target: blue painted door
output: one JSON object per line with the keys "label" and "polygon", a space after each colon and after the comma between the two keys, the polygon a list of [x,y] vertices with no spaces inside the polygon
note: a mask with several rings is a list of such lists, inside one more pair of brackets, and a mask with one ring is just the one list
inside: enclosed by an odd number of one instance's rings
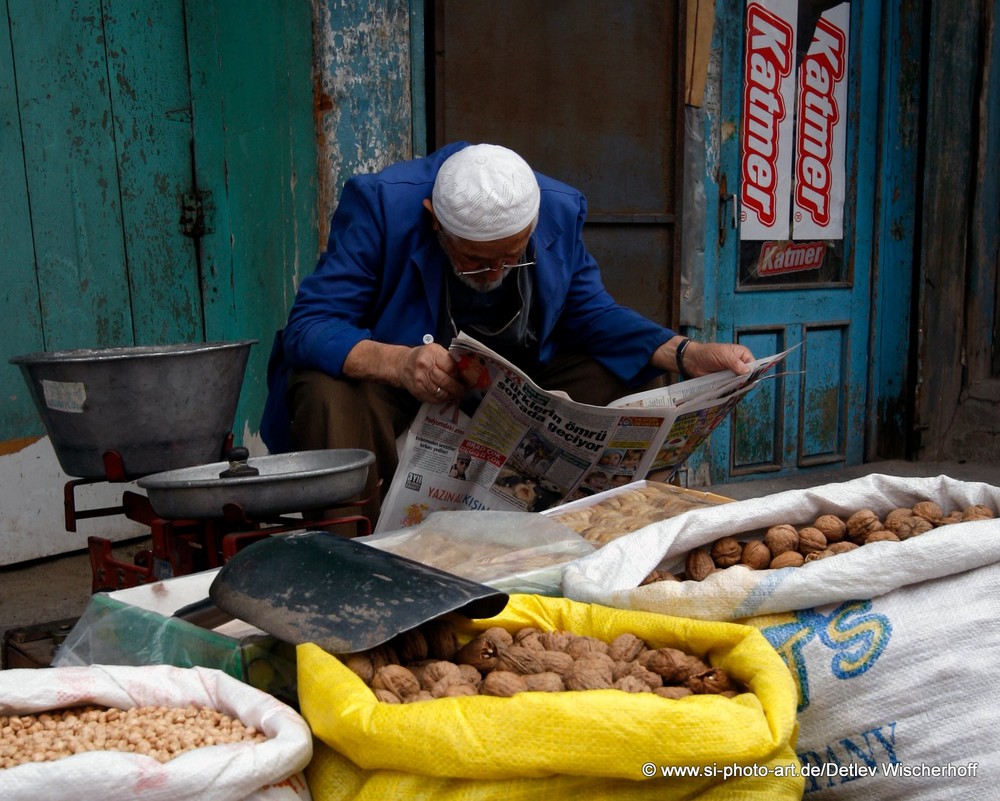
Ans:
{"label": "blue painted door", "polygon": [[[735,411],[730,421],[715,432],[708,447],[689,462],[688,483],[715,483],[856,464],[864,460],[871,309],[873,219],[875,214],[876,113],[880,10],[876,4],[844,3],[839,12],[849,14],[849,27],[841,43],[811,12],[837,3],[773,2],[799,23],[783,27],[751,0],[718,0],[714,48],[720,62],[718,105],[708,110],[709,141],[717,145],[717,162],[708,164],[706,180],[718,195],[718,225],[707,225],[705,327],[694,336],[744,343],[759,357],[794,347],[781,373],[761,384]],[[819,117],[839,113],[847,122],[843,144],[843,228],[841,237],[827,237],[801,224],[803,209],[809,210],[808,180],[817,173],[803,172],[798,160],[775,164],[769,136],[776,137],[783,117],[806,156],[826,152],[817,144]],[[846,108],[832,108],[828,100],[807,95],[822,83],[808,53],[830,53],[846,45],[844,73]],[[806,104],[786,109],[766,89],[777,87],[782,71],[799,84],[794,96]],[[785,222],[785,235],[757,234],[762,216]],[[762,188],[785,172],[787,192],[764,198]],[[790,38],[800,45],[786,51],[778,46]],[[814,201],[813,212],[822,212],[825,204]],[[820,39],[819,52],[808,47]]]}

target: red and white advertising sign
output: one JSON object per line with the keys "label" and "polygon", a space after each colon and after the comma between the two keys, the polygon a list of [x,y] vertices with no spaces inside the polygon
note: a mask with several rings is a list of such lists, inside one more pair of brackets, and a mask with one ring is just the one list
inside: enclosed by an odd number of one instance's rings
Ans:
{"label": "red and white advertising sign", "polygon": [[844,3],[824,14],[818,21],[812,41],[799,69],[799,87],[796,122],[795,193],[793,208],[793,239],[842,239],[845,189],[847,83],[846,79],[849,36],[849,3]]}
{"label": "red and white advertising sign", "polygon": [[850,7],[848,1],[825,13],[817,24],[813,39],[800,62],[797,55],[798,0],[747,0],[743,102],[741,125],[741,240],[825,240],[843,238],[843,209],[845,190],[846,97],[847,49]]}

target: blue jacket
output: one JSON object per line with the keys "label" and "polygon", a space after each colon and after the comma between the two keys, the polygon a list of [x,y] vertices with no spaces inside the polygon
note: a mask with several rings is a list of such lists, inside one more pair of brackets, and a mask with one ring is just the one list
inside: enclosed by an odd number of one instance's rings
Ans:
{"label": "blue jacket", "polygon": [[[425,334],[438,332],[445,270],[451,269],[434,233],[423,200],[430,198],[437,170],[447,157],[468,145],[463,142],[449,145],[426,157],[390,166],[379,173],[354,176],[346,183],[332,219],[327,248],[313,273],[302,281],[284,329],[276,338],[268,369],[269,393],[261,425],[261,434],[271,453],[290,450],[288,413],[284,398],[290,368],[317,369],[339,378],[347,355],[361,339],[411,346],[420,345]],[[676,334],[614,301],[604,288],[597,263],[586,250],[581,236],[587,209],[585,196],[569,186],[537,173],[541,194],[539,218],[534,235],[535,258],[533,303],[538,307],[539,361],[548,362],[563,343],[581,347],[627,383],[638,386],[660,373],[648,364],[653,351]]]}

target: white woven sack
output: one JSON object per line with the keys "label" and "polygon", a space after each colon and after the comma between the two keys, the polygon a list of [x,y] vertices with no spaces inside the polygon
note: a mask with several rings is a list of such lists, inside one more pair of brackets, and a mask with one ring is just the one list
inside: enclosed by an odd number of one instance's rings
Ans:
{"label": "white woven sack", "polygon": [[1000,563],[926,582],[911,584],[869,601],[850,602],[746,621],[762,630],[791,668],[799,688],[797,753],[806,775],[804,798],[810,801],[936,801],[1000,799],[1000,728],[996,725],[1000,686],[992,672],[1000,662]]}
{"label": "white woven sack", "polygon": [[593,554],[569,564],[563,573],[563,594],[570,599],[627,609],[644,610],[706,620],[740,620],[751,616],[807,609],[835,602],[878,597],[901,587],[955,574],[1000,561],[1000,519],[967,522],[941,527],[901,542],[879,542],[798,567],[773,570],[725,569],[699,581],[639,583],[660,564],[681,566],[690,549],[709,544],[722,537],[757,534],[778,523],[806,524],[825,512],[845,517],[865,507],[880,515],[925,499],[937,501],[946,511],[979,503],[1000,511],[1000,488],[981,483],[962,482],[943,476],[932,478],[901,478],[876,474],[864,478],[696,510],[646,527],[608,543]]}
{"label": "white woven sack", "polygon": [[145,801],[194,801],[201,798],[216,801],[273,801],[311,798],[301,773],[312,757],[311,730],[299,713],[271,696],[212,668],[90,666],[0,671],[0,715],[29,714],[87,704],[121,708],[152,705],[210,707],[237,718],[268,735],[267,741],[204,746],[163,763],[142,754],[107,751],[85,752],[53,761],[26,764],[0,771],[0,800],[9,801],[96,801],[138,799]]}

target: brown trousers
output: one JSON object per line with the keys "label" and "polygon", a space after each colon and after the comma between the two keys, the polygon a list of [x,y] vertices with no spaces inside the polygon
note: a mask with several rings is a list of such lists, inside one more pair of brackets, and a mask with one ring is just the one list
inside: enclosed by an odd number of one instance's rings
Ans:
{"label": "brown trousers", "polygon": [[[291,438],[295,450],[360,448],[375,453],[375,464],[369,475],[363,497],[372,499],[358,509],[337,512],[337,516],[359,514],[366,516],[375,527],[381,505],[398,465],[397,438],[406,431],[419,410],[421,404],[405,390],[381,384],[334,378],[320,371],[293,370],[289,379],[287,401],[291,419]],[[623,395],[661,385],[660,379],[638,389],[630,389],[617,377],[593,359],[581,353],[571,353],[557,358],[530,376],[533,381],[547,391],[561,390],[577,401],[594,405],[605,405]]]}

